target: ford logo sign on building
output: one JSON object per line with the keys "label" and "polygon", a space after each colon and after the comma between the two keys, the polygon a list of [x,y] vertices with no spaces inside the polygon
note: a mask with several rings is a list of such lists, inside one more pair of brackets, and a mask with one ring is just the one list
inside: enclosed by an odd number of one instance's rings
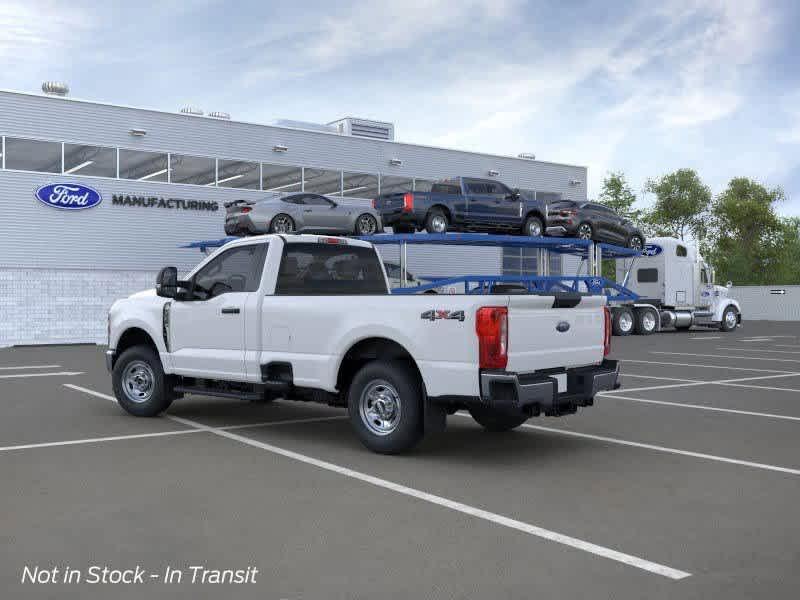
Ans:
{"label": "ford logo sign on building", "polygon": [[38,188],[35,193],[36,198],[42,203],[55,208],[70,210],[78,210],[90,208],[96,206],[102,202],[102,197],[100,193],[94,189],[80,184],[66,183],[59,183],[45,185]]}

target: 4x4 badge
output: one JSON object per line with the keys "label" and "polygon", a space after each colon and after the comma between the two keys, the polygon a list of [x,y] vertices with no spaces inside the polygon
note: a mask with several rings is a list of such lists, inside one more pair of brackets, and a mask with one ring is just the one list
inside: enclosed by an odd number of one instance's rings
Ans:
{"label": "4x4 badge", "polygon": [[428,310],[421,314],[421,319],[433,321],[441,319],[452,320],[457,320],[461,322],[465,321],[465,315],[463,310],[454,311],[444,310]]}

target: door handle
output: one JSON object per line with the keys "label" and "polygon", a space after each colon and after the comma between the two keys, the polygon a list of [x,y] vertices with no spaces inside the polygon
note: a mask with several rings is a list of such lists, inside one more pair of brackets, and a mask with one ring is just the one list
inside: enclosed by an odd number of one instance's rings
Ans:
{"label": "door handle", "polygon": [[302,212],[309,213],[313,212],[312,211],[312,209],[306,209]]}
{"label": "door handle", "polygon": [[240,309],[236,307],[225,307],[221,309],[221,313],[224,314],[238,314],[240,313]]}

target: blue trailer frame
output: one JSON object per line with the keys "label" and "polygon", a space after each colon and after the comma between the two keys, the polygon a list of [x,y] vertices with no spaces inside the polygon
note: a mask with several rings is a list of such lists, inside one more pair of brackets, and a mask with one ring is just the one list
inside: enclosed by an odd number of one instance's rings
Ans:
{"label": "blue trailer frame", "polygon": [[[612,259],[627,258],[634,259],[642,253],[636,250],[605,243],[573,238],[539,237],[470,233],[416,234],[379,234],[354,238],[370,242],[375,246],[394,244],[401,245],[401,274],[406,272],[407,245],[430,245],[532,248],[580,257],[596,265],[604,258]],[[524,286],[529,293],[564,292],[574,292],[606,296],[609,302],[636,302],[640,297],[626,287],[595,272],[588,275],[523,275],[519,276],[499,275],[464,275],[455,277],[423,278],[430,282],[418,286],[394,288],[392,294],[417,294],[445,286],[464,284],[465,294],[491,294],[496,285],[513,284]],[[216,240],[195,241],[179,247],[184,248],[196,248],[205,253],[240,238],[227,237]]]}

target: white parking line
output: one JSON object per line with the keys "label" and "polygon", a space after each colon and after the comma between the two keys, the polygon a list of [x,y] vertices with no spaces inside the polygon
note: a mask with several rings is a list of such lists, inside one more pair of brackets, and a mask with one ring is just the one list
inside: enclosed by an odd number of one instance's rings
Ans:
{"label": "white parking line", "polygon": [[694,340],[711,340],[722,339],[722,336],[709,336],[707,337],[690,337],[687,339]]}
{"label": "white parking line", "polygon": [[774,347],[793,348],[800,348],[800,345],[779,344],[773,344]]}
{"label": "white parking line", "polygon": [[648,375],[632,374],[624,371],[621,375],[623,379],[628,377],[637,378],[672,381],[691,383],[699,383],[700,380],[687,379],[677,378],[658,376]]}
{"label": "white parking line", "polygon": [[663,401],[657,400],[628,397],[616,394],[604,393],[603,398],[608,398],[649,404],[669,406],[679,408],[687,408],[751,416],[794,421],[800,421],[800,417],[776,414],[774,413],[766,413],[714,407],[702,405]]}
{"label": "white parking line", "polygon": [[761,348],[750,348],[752,347],[744,348],[718,347],[717,346],[717,350],[726,350],[743,351],[747,351],[767,353],[790,354],[795,355],[800,354],[800,351],[774,350],[765,349]]}
{"label": "white parking line", "polygon": [[0,447],[0,452],[12,451],[28,449],[43,448],[97,443],[113,441],[170,436],[201,432],[197,429],[186,429],[184,430],[174,430],[159,432],[155,432],[102,437],[71,440],[28,444]]}
{"label": "white parking line", "polygon": [[[165,415],[171,420],[192,427],[197,431],[207,432],[263,450],[398,493],[528,534],[558,543],[675,580],[683,579],[690,576],[690,573],[576,538],[520,521],[495,513],[377,477],[342,466],[249,438],[218,427],[211,427],[195,421],[171,415]],[[113,401],[113,397],[84,388],[67,384],[70,388]]]}
{"label": "white parking line", "polygon": [[0,370],[20,370],[33,369],[56,368],[61,368],[61,365],[36,365],[14,366],[4,366],[0,367]]}
{"label": "white parking line", "polygon": [[[721,380],[704,381],[696,380],[677,380],[686,382],[682,383],[658,386],[651,386],[636,388],[622,388],[625,392],[655,390],[685,387],[692,387],[702,385],[723,385],[737,387],[741,387],[766,390],[798,391],[791,388],[779,388],[740,383],[740,382],[791,377],[800,376],[800,372],[789,372],[779,374],[738,378]],[[632,375],[623,373],[623,382],[625,377],[637,377],[648,378],[648,376]],[[608,392],[599,392],[600,395],[611,394],[615,393],[613,390]]]}
{"label": "white parking line", "polygon": [[12,374],[0,375],[0,379],[23,378],[39,377],[56,376],[72,376],[84,374],[84,372],[53,372],[49,373],[34,373],[16,374]]}
{"label": "white parking line", "polygon": [[784,467],[730,458],[703,453],[684,450],[650,444],[566,430],[527,424],[524,424],[520,427],[563,435],[587,439],[620,445],[645,449],[724,463],[795,475],[800,475],[800,470]]}
{"label": "white parking line", "polygon": [[687,356],[708,357],[726,359],[735,359],[756,360],[778,362],[787,362],[800,363],[800,359],[770,358],[746,356],[719,355],[713,354],[692,353],[663,351],[650,351],[651,354],[676,355]]}
{"label": "white parking line", "polygon": [[[784,371],[772,369],[756,368],[749,368],[726,365],[712,365],[692,363],[667,362],[661,361],[652,361],[636,359],[622,358],[621,361],[625,363],[636,363],[662,365],[677,366],[693,367],[715,369],[720,369],[742,371],[753,371],[763,373],[780,373],[796,375],[797,373],[789,371]],[[749,359],[752,357],[745,357]]]}

